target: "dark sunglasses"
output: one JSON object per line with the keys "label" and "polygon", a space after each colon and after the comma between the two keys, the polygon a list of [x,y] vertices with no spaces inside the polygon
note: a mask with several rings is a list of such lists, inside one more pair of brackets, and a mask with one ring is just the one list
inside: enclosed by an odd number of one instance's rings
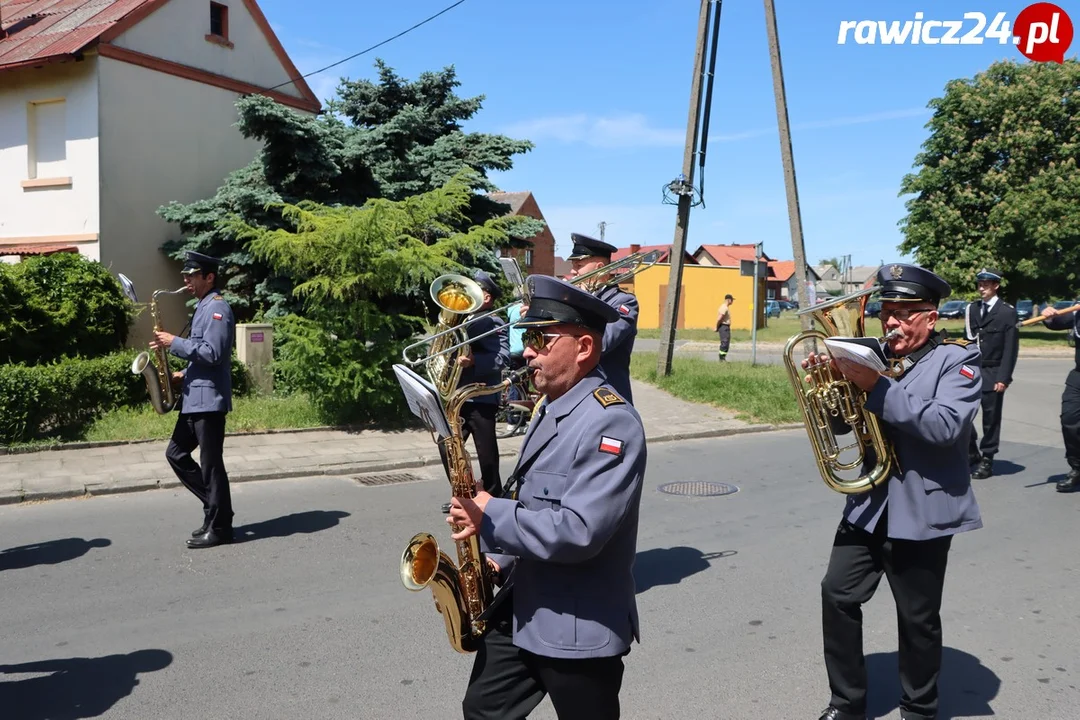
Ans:
{"label": "dark sunglasses", "polygon": [[531,328],[524,331],[522,341],[524,345],[538,351],[548,348],[556,342],[558,338],[566,336],[573,337],[575,336],[565,333],[544,333],[540,328]]}

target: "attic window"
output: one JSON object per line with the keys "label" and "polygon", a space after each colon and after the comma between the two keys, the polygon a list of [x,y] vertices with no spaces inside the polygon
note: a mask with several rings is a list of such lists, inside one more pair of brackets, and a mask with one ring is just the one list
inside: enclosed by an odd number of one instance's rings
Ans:
{"label": "attic window", "polygon": [[206,40],[229,48],[234,48],[233,43],[229,41],[228,6],[214,2],[210,2],[210,32],[205,38]]}

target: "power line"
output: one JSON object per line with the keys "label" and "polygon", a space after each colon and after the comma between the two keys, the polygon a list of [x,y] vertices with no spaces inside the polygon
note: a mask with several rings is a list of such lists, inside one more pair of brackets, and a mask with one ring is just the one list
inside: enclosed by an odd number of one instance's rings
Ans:
{"label": "power line", "polygon": [[[433,15],[403,31],[379,43],[368,48],[327,66],[301,76],[302,80],[342,64],[363,55],[405,35],[451,10],[465,2],[465,0],[458,0],[456,2]],[[292,84],[296,80],[290,80],[270,88],[267,90],[275,90],[286,85]]]}

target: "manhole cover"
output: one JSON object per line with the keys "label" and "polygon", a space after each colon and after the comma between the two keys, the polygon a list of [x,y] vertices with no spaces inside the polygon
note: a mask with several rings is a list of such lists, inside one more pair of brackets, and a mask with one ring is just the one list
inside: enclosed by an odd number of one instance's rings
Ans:
{"label": "manhole cover", "polygon": [[660,492],[667,494],[698,497],[720,496],[737,493],[739,489],[737,486],[721,483],[696,481],[688,482],[674,482],[663,485],[658,488]]}
{"label": "manhole cover", "polygon": [[360,476],[354,478],[359,484],[367,486],[378,486],[410,482],[423,481],[425,478],[409,473],[393,473],[389,474],[379,474]]}

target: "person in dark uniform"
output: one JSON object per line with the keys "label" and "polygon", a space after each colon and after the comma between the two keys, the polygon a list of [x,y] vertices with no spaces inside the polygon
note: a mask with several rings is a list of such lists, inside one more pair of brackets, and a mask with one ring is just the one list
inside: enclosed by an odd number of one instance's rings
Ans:
{"label": "person in dark uniform", "polygon": [[[832,698],[819,720],[865,720],[867,679],[862,636],[862,605],[871,599],[883,575],[887,576],[897,608],[899,642],[900,710],[904,720],[936,719],[939,698],[938,683],[942,654],[942,633],[940,611],[948,555],[953,534],[979,529],[983,522],[971,487],[968,457],[969,437],[981,394],[979,348],[967,339],[948,339],[935,330],[938,303],[951,292],[948,284],[937,275],[915,266],[896,264],[880,268],[877,280],[882,285],[880,319],[885,332],[900,330],[901,336],[888,341],[888,354],[904,359],[904,373],[894,380],[864,366],[838,359],[835,368],[866,393],[865,409],[877,416],[897,458],[887,480],[865,493],[847,495],[843,518],[836,532],[829,563],[821,586],[824,654]],[[803,361],[803,367],[829,359],[823,355]],[[864,472],[877,461],[868,457]]]}
{"label": "person in dark uniform", "polygon": [[1075,344],[1074,367],[1067,376],[1062,396],[1060,417],[1066,460],[1070,468],[1068,475],[1056,484],[1057,492],[1070,493],[1080,490],[1080,312],[1060,313],[1055,308],[1048,306],[1041,312],[1046,327],[1053,330],[1069,330],[1077,340]]}
{"label": "person in dark uniform", "polygon": [[[618,320],[608,325],[604,333],[601,364],[611,386],[629,403],[633,403],[629,367],[637,330],[639,307],[636,297],[621,290],[615,281],[597,291],[596,295],[618,312]],[[610,264],[613,253],[617,250],[615,246],[588,236],[572,233],[573,249],[569,259],[574,277],[596,270]]]}
{"label": "person in dark uniform", "polygon": [[965,330],[967,338],[977,342],[982,354],[982,396],[981,400],[983,436],[981,446],[978,441],[978,432],[972,429],[969,450],[969,458],[972,465],[977,465],[971,476],[976,479],[984,479],[993,475],[993,457],[998,452],[1004,394],[1011,382],[1018,355],[1017,313],[1014,307],[997,296],[1003,275],[996,269],[984,268],[976,275],[977,285],[981,300],[968,305],[965,316]]}
{"label": "person in dark uniform", "polygon": [[[185,370],[173,374],[173,381],[181,383],[181,409],[166,454],[167,460],[182,483],[203,503],[203,523],[186,542],[189,548],[207,548],[231,542],[233,538],[233,513],[228,477],[222,456],[227,412],[232,410],[231,357],[235,339],[235,320],[230,307],[217,288],[220,260],[197,252],[188,252],[182,271],[185,287],[199,300],[194,313],[188,338],[178,337],[165,332],[156,332],[150,348],[165,347],[171,354],[190,362]],[[198,446],[201,460],[197,464],[190,454]]]}
{"label": "person in dark uniform", "polygon": [[[463,367],[458,387],[474,383],[496,385],[501,382],[503,369],[509,368],[510,360],[509,340],[506,322],[495,314],[468,324],[466,330],[471,340],[498,327],[498,332],[470,342],[470,354],[459,357],[459,362]],[[496,419],[499,401],[498,393],[475,398],[464,403],[461,413],[462,423],[462,443],[473,437],[483,487],[490,493],[498,494],[502,488],[499,464],[499,454],[496,430]],[[473,277],[482,289],[484,302],[476,313],[488,312],[502,292],[489,273],[479,271]],[[444,446],[440,443],[439,448],[445,470],[449,479],[448,460]],[[443,513],[450,511],[450,503],[443,504]]]}
{"label": "person in dark uniform", "polygon": [[525,354],[536,386],[546,397],[524,439],[508,497],[499,498],[480,492],[473,498],[455,498],[448,522],[460,529],[452,536],[457,542],[479,532],[482,548],[502,584],[490,609],[489,629],[481,641],[463,703],[464,720],[522,720],[548,695],[560,720],[616,720],[620,714],[619,695],[624,670],[623,659],[639,633],[633,573],[642,485],[647,455],[641,416],[611,388],[599,366],[604,328],[619,318],[617,311],[591,294],[549,276],[531,276],[532,302],[520,325],[526,329]]}

